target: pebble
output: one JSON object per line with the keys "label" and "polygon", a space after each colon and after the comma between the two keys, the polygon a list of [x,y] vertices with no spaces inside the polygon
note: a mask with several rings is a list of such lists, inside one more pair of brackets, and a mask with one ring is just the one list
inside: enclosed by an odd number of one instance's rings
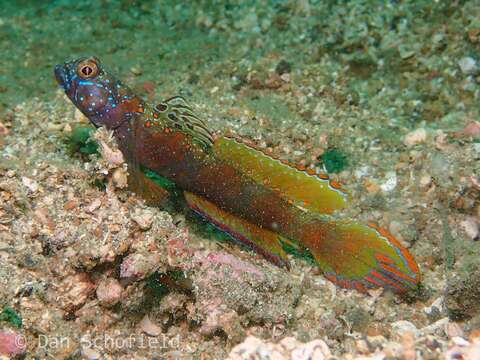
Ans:
{"label": "pebble", "polygon": [[102,152],[103,157],[105,158],[107,162],[113,165],[118,165],[116,166],[123,164],[125,161],[122,152],[119,150],[112,150],[109,145],[107,145],[104,141],[100,141]]}
{"label": "pebble", "polygon": [[301,343],[297,340],[291,337],[287,337],[281,340],[278,344],[266,342],[253,336],[248,336],[243,342],[235,346],[231,351],[226,360],[259,359],[264,359],[279,360],[283,359],[300,360],[310,360],[308,359],[324,360],[331,359],[332,355],[328,345],[322,340],[314,340],[307,343]]}
{"label": "pebble", "polygon": [[480,237],[479,231],[480,232],[479,224],[476,218],[472,217],[468,217],[467,219],[463,220],[460,224],[463,229],[468,237],[473,240],[478,240]]}
{"label": "pebble", "polygon": [[458,64],[463,74],[467,75],[470,74],[475,73],[477,70],[476,60],[471,57],[463,57],[463,58],[459,60]]}
{"label": "pebble", "polygon": [[0,354],[14,358],[25,353],[26,349],[26,343],[24,335],[11,331],[6,332],[0,332]]}
{"label": "pebble", "polygon": [[34,180],[31,179],[27,177],[22,177],[22,184],[30,190],[30,192],[35,193],[37,190],[38,192],[39,187],[38,183]]}
{"label": "pebble", "polygon": [[81,307],[86,301],[90,295],[95,289],[94,284],[90,280],[89,276],[85,273],[79,273],[66,277],[61,283],[59,289],[59,301],[62,308],[68,311]]}
{"label": "pebble", "polygon": [[137,66],[132,66],[130,70],[134,75],[138,76],[142,74],[142,70],[141,68]]}
{"label": "pebble", "polygon": [[121,189],[125,189],[128,185],[128,172],[123,168],[116,168],[113,172],[112,176],[112,180],[115,187]]}
{"label": "pebble", "polygon": [[420,187],[424,188],[428,188],[431,184],[432,182],[432,178],[429,174],[426,174],[422,175],[419,181]]}
{"label": "pebble", "polygon": [[84,345],[81,348],[81,354],[83,358],[90,360],[97,360],[101,358],[101,354],[97,351],[96,350],[91,348]]}
{"label": "pebble", "polygon": [[427,131],[423,128],[419,128],[415,130],[414,130],[406,135],[404,139],[404,144],[408,147],[412,147],[414,146],[425,142],[427,138]]}
{"label": "pebble", "polygon": [[161,328],[157,325],[151,321],[147,314],[145,315],[139,324],[140,329],[146,334],[153,337],[159,336],[162,332]]}
{"label": "pebble", "polygon": [[305,344],[301,344],[295,349],[291,353],[291,360],[303,360],[316,359],[320,360],[325,359],[325,360],[330,359],[332,355],[329,349],[327,344],[322,340],[314,340]]}
{"label": "pebble", "polygon": [[385,192],[389,192],[395,189],[397,185],[398,182],[396,172],[392,171],[391,172],[387,172],[385,177],[386,181],[382,184],[380,186],[381,190]]}
{"label": "pebble", "polygon": [[0,123],[0,136],[4,136],[8,135],[9,132],[6,126],[1,122]]}
{"label": "pebble", "polygon": [[466,137],[471,138],[480,136],[480,122],[476,121],[472,121],[465,125],[465,127],[461,130],[453,133],[452,135],[455,137]]}
{"label": "pebble", "polygon": [[88,211],[86,212],[92,213],[100,207],[102,203],[100,199],[98,198],[96,198],[89,204],[86,210]]}
{"label": "pebble", "polygon": [[416,338],[418,337],[420,333],[416,326],[412,323],[408,321],[404,320],[401,320],[396,322],[392,323],[392,332],[394,336],[397,340],[401,340],[403,336],[408,335],[406,334],[411,334]]}
{"label": "pebble", "polygon": [[136,222],[142,230],[148,230],[152,226],[153,220],[153,213],[150,211],[146,210],[142,210],[136,209],[135,213],[133,214],[132,215],[132,220]]}
{"label": "pebble", "polygon": [[120,301],[123,289],[120,283],[116,279],[112,278],[107,278],[107,279],[100,281],[96,290],[96,294],[99,301],[102,306],[108,307],[112,306],[116,304]]}
{"label": "pebble", "polygon": [[139,253],[132,253],[125,258],[120,266],[120,279],[127,279],[133,281],[137,281],[142,279],[149,275],[158,269],[158,265],[160,261],[158,253],[153,253],[146,255]]}
{"label": "pebble", "polygon": [[453,322],[449,322],[446,326],[446,333],[450,338],[459,337],[464,337],[464,332],[461,326],[457,323]]}
{"label": "pebble", "polygon": [[431,305],[424,308],[423,310],[426,314],[430,315],[436,313],[443,313],[444,311],[444,298],[442,297],[438,297],[440,298],[435,299]]}

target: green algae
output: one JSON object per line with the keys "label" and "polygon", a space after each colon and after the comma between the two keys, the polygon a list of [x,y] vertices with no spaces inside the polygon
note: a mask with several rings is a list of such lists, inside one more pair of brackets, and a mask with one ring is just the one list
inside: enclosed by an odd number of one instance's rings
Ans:
{"label": "green algae", "polygon": [[20,328],[23,326],[23,322],[21,316],[13,309],[9,307],[5,307],[0,315],[0,322],[6,322],[18,328]]}
{"label": "green algae", "polygon": [[348,161],[347,157],[344,153],[339,150],[333,149],[335,150],[330,150],[325,152],[320,158],[328,173],[338,173],[345,169],[348,165]]}
{"label": "green algae", "polygon": [[70,141],[71,145],[73,151],[78,151],[83,154],[87,155],[94,154],[98,152],[98,144],[91,136],[95,129],[91,127],[79,126],[74,128],[70,137]]}

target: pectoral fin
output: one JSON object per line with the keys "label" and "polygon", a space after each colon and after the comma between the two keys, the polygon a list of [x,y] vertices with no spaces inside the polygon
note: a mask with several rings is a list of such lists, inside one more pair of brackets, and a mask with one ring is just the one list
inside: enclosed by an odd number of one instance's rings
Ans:
{"label": "pectoral fin", "polygon": [[289,268],[289,263],[286,254],[281,245],[281,236],[269,230],[261,228],[231,214],[224,211],[208,201],[189,192],[185,192],[186,201],[193,210],[211,222],[221,230],[229,234],[234,239],[252,248],[277,265]]}

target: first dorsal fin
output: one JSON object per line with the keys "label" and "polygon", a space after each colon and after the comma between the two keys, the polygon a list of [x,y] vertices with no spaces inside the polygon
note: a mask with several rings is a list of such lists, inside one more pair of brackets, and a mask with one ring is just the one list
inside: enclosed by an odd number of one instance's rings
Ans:
{"label": "first dorsal fin", "polygon": [[208,129],[204,122],[193,110],[186,100],[180,96],[175,96],[167,99],[155,106],[155,110],[157,113],[161,113],[165,115],[164,117],[171,127],[172,128],[189,134],[204,147],[208,149],[212,146],[214,141],[212,133]]}
{"label": "first dorsal fin", "polygon": [[331,181],[327,175],[317,175],[313,172],[309,172],[304,169],[294,167],[290,164],[273,158],[266,154],[234,139],[228,138],[220,138],[215,141],[213,149],[217,158],[226,162],[257,182],[277,192],[290,203],[305,211],[312,211],[321,214],[331,214],[335,211],[345,208],[348,202],[348,195],[337,182]]}

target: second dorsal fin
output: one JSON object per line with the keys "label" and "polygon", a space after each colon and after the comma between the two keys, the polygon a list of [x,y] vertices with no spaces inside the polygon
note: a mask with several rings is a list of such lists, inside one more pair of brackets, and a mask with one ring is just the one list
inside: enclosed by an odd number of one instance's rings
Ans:
{"label": "second dorsal fin", "polygon": [[317,175],[295,167],[289,164],[273,158],[266,154],[234,139],[224,137],[216,140],[213,149],[217,158],[226,162],[257,182],[277,192],[288,201],[294,205],[306,211],[312,211],[322,214],[331,214],[335,211],[345,208],[348,202],[348,195],[337,182],[332,181],[325,175]]}

